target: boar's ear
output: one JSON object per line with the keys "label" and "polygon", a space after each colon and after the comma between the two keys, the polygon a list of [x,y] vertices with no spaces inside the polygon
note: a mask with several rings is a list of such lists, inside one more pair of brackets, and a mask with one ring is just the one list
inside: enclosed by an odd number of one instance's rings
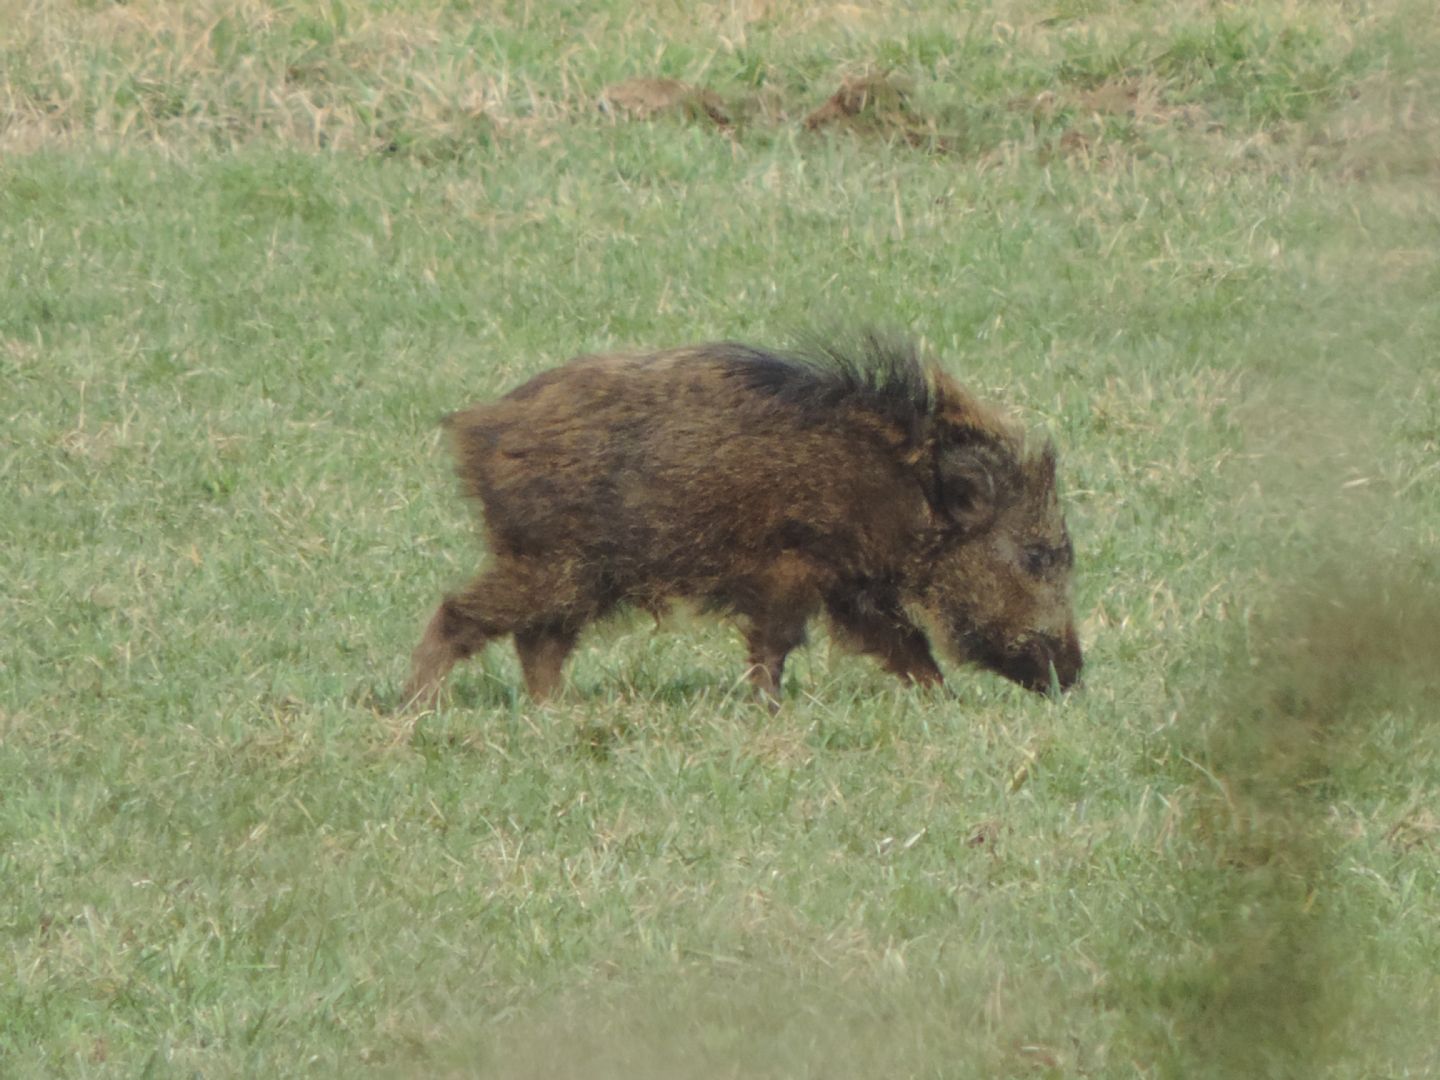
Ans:
{"label": "boar's ear", "polygon": [[965,534],[974,534],[984,530],[994,519],[997,508],[995,465],[988,453],[976,446],[943,446],[939,448],[935,461],[935,481],[931,502],[942,517],[947,518]]}

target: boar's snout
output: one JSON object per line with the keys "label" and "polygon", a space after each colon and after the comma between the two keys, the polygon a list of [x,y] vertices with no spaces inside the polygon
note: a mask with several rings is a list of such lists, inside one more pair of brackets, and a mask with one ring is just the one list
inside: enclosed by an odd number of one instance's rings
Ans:
{"label": "boar's snout", "polygon": [[1046,636],[1032,637],[1021,649],[1003,653],[993,658],[990,666],[1000,674],[1029,690],[1044,693],[1051,689],[1051,665],[1060,690],[1067,691],[1078,683],[1083,665],[1083,658],[1076,631],[1070,626],[1062,637]]}

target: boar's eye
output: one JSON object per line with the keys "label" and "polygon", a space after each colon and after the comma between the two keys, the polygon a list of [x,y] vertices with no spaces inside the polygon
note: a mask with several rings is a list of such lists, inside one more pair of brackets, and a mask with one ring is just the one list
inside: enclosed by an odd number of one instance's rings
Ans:
{"label": "boar's eye", "polygon": [[1062,547],[1057,548],[1044,545],[1035,545],[1025,548],[1023,554],[1025,570],[1031,575],[1038,577],[1043,576],[1056,566],[1067,566],[1072,559],[1068,542]]}

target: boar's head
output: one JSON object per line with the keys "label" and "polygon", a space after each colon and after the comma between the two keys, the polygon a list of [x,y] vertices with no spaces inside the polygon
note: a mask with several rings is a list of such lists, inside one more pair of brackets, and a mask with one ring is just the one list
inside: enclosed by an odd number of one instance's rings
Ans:
{"label": "boar's head", "polygon": [[[926,491],[936,525],[926,565],[919,574],[917,602],[955,659],[976,663],[1032,690],[1067,689],[1077,682],[1083,662],[1069,597],[1074,555],[1057,490],[1055,450],[1049,443],[1039,452],[1026,453],[1022,438],[979,415],[967,398],[963,423],[942,423],[929,448],[927,467],[934,469]],[[958,388],[950,388],[953,406]]]}

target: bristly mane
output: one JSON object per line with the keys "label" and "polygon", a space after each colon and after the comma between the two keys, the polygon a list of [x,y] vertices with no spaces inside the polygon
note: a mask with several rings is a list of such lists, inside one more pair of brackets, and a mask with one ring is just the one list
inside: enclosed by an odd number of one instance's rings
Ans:
{"label": "bristly mane", "polygon": [[937,407],[932,378],[920,360],[914,344],[903,339],[887,337],[872,331],[862,334],[855,341],[840,342],[811,339],[794,351],[770,352],[726,341],[708,349],[727,369],[728,374],[752,390],[794,407],[804,416],[817,422],[833,415],[837,408],[858,407],[873,412],[917,436]]}

